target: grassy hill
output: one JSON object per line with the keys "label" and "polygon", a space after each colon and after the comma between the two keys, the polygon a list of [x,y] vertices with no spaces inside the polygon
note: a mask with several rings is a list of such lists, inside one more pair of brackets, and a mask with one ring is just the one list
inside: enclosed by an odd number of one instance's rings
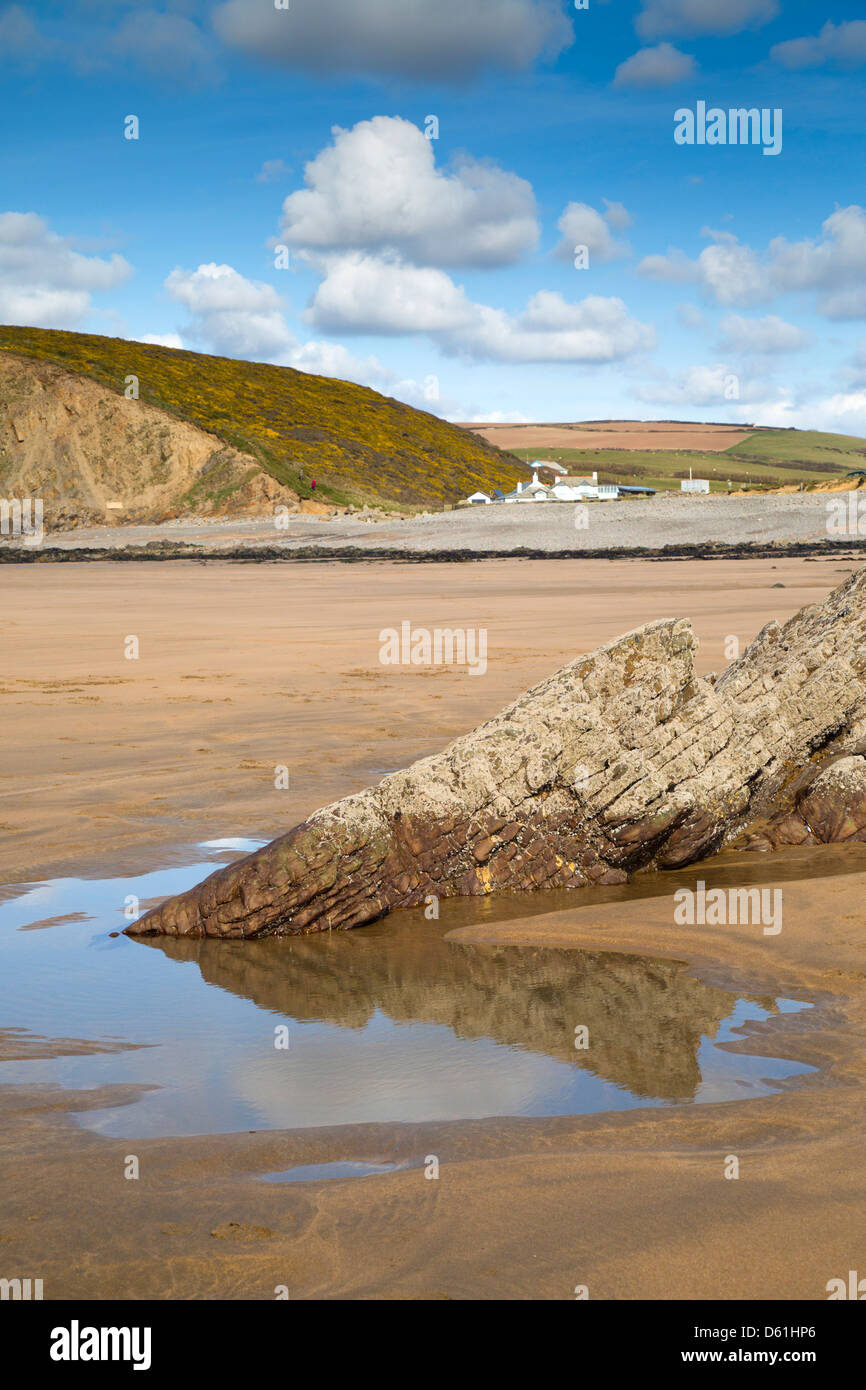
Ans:
{"label": "grassy hill", "polygon": [[[600,481],[641,484],[659,489],[679,489],[680,479],[688,477],[690,468],[696,477],[709,479],[712,492],[727,492],[749,487],[812,486],[839,480],[850,470],[866,467],[866,438],[809,431],[756,428],[750,438],[723,451],[707,452],[684,450],[566,449],[541,450],[544,457],[570,465],[575,472],[598,471]],[[538,450],[516,448],[513,453],[527,461],[539,456]]]}
{"label": "grassy hill", "polygon": [[0,350],[52,363],[89,378],[122,395],[127,376],[138,377],[140,399],[216,435],[230,445],[257,458],[267,473],[305,498],[312,495],[311,481],[317,482],[315,497],[343,505],[377,505],[389,508],[437,507],[459,501],[476,490],[511,489],[525,473],[515,459],[472,433],[361,386],[290,369],[86,334],[8,326],[0,328]]}

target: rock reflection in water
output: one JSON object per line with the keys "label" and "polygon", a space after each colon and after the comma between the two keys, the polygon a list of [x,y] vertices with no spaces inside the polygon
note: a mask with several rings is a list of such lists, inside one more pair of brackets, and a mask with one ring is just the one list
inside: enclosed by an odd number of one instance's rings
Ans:
{"label": "rock reflection in water", "polygon": [[[305,938],[237,942],[194,939],[151,939],[146,944],[176,960],[196,963],[205,982],[252,1001],[260,1008],[299,1022],[321,1021],[349,1029],[364,1029],[378,1011],[397,1023],[443,1024],[461,1039],[486,1039],[583,1068],[637,1096],[669,1101],[693,1100],[701,1078],[698,1054],[702,1039],[713,1036],[735,1007],[736,995],[703,984],[679,962],[606,952],[464,945],[445,941],[443,924],[419,921],[416,913],[358,931]],[[589,1050],[575,1050],[575,1028],[583,1024],[589,1031]],[[777,1012],[774,999],[763,997],[751,1000],[768,1013]]]}

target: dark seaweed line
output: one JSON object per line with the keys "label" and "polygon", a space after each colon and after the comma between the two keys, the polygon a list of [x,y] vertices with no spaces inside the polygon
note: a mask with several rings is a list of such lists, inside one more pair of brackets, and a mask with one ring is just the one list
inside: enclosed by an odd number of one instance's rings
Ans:
{"label": "dark seaweed line", "polygon": [[536,560],[691,560],[829,557],[860,559],[866,551],[866,539],[837,541],[724,544],[719,543],[670,545],[659,548],[633,547],[594,549],[565,549],[554,551],[520,548],[509,550],[455,550],[411,551],[385,548],[333,547],[302,547],[295,549],[265,547],[213,550],[186,544],[157,543],[157,547],[129,546],[113,549],[99,547],[27,549],[0,546],[0,564],[13,564],[170,561],[256,563],[339,563],[454,564],[513,559]]}

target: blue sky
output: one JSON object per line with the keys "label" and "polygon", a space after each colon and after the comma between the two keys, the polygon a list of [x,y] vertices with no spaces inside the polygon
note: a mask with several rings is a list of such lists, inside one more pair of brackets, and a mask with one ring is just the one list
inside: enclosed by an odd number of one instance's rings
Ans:
{"label": "blue sky", "polygon": [[[270,361],[357,380],[453,419],[556,420],[617,417],[755,421],[866,434],[866,193],[862,175],[866,23],[851,0],[841,0],[820,16],[803,0],[594,0],[580,11],[566,0],[287,0],[178,1],[157,5],[87,0],[6,6],[0,1],[0,170],[0,321],[76,329]],[[765,155],[761,144],[676,144],[675,111],[716,109],[781,110],[782,151]],[[124,138],[129,115],[139,118],[139,139]]]}

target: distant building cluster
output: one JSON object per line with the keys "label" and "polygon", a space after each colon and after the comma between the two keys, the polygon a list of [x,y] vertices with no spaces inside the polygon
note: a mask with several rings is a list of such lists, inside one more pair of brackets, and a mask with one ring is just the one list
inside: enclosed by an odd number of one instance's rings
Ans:
{"label": "distant building cluster", "polygon": [[[567,502],[606,501],[632,495],[654,496],[656,490],[648,487],[599,483],[597,471],[587,475],[571,475],[565,466],[552,461],[536,460],[526,466],[532,470],[532,482],[519,482],[514,490],[508,493],[496,490],[491,495],[478,491],[466,500],[473,505],[539,502]],[[550,475],[551,481],[540,481],[541,472]]]}

